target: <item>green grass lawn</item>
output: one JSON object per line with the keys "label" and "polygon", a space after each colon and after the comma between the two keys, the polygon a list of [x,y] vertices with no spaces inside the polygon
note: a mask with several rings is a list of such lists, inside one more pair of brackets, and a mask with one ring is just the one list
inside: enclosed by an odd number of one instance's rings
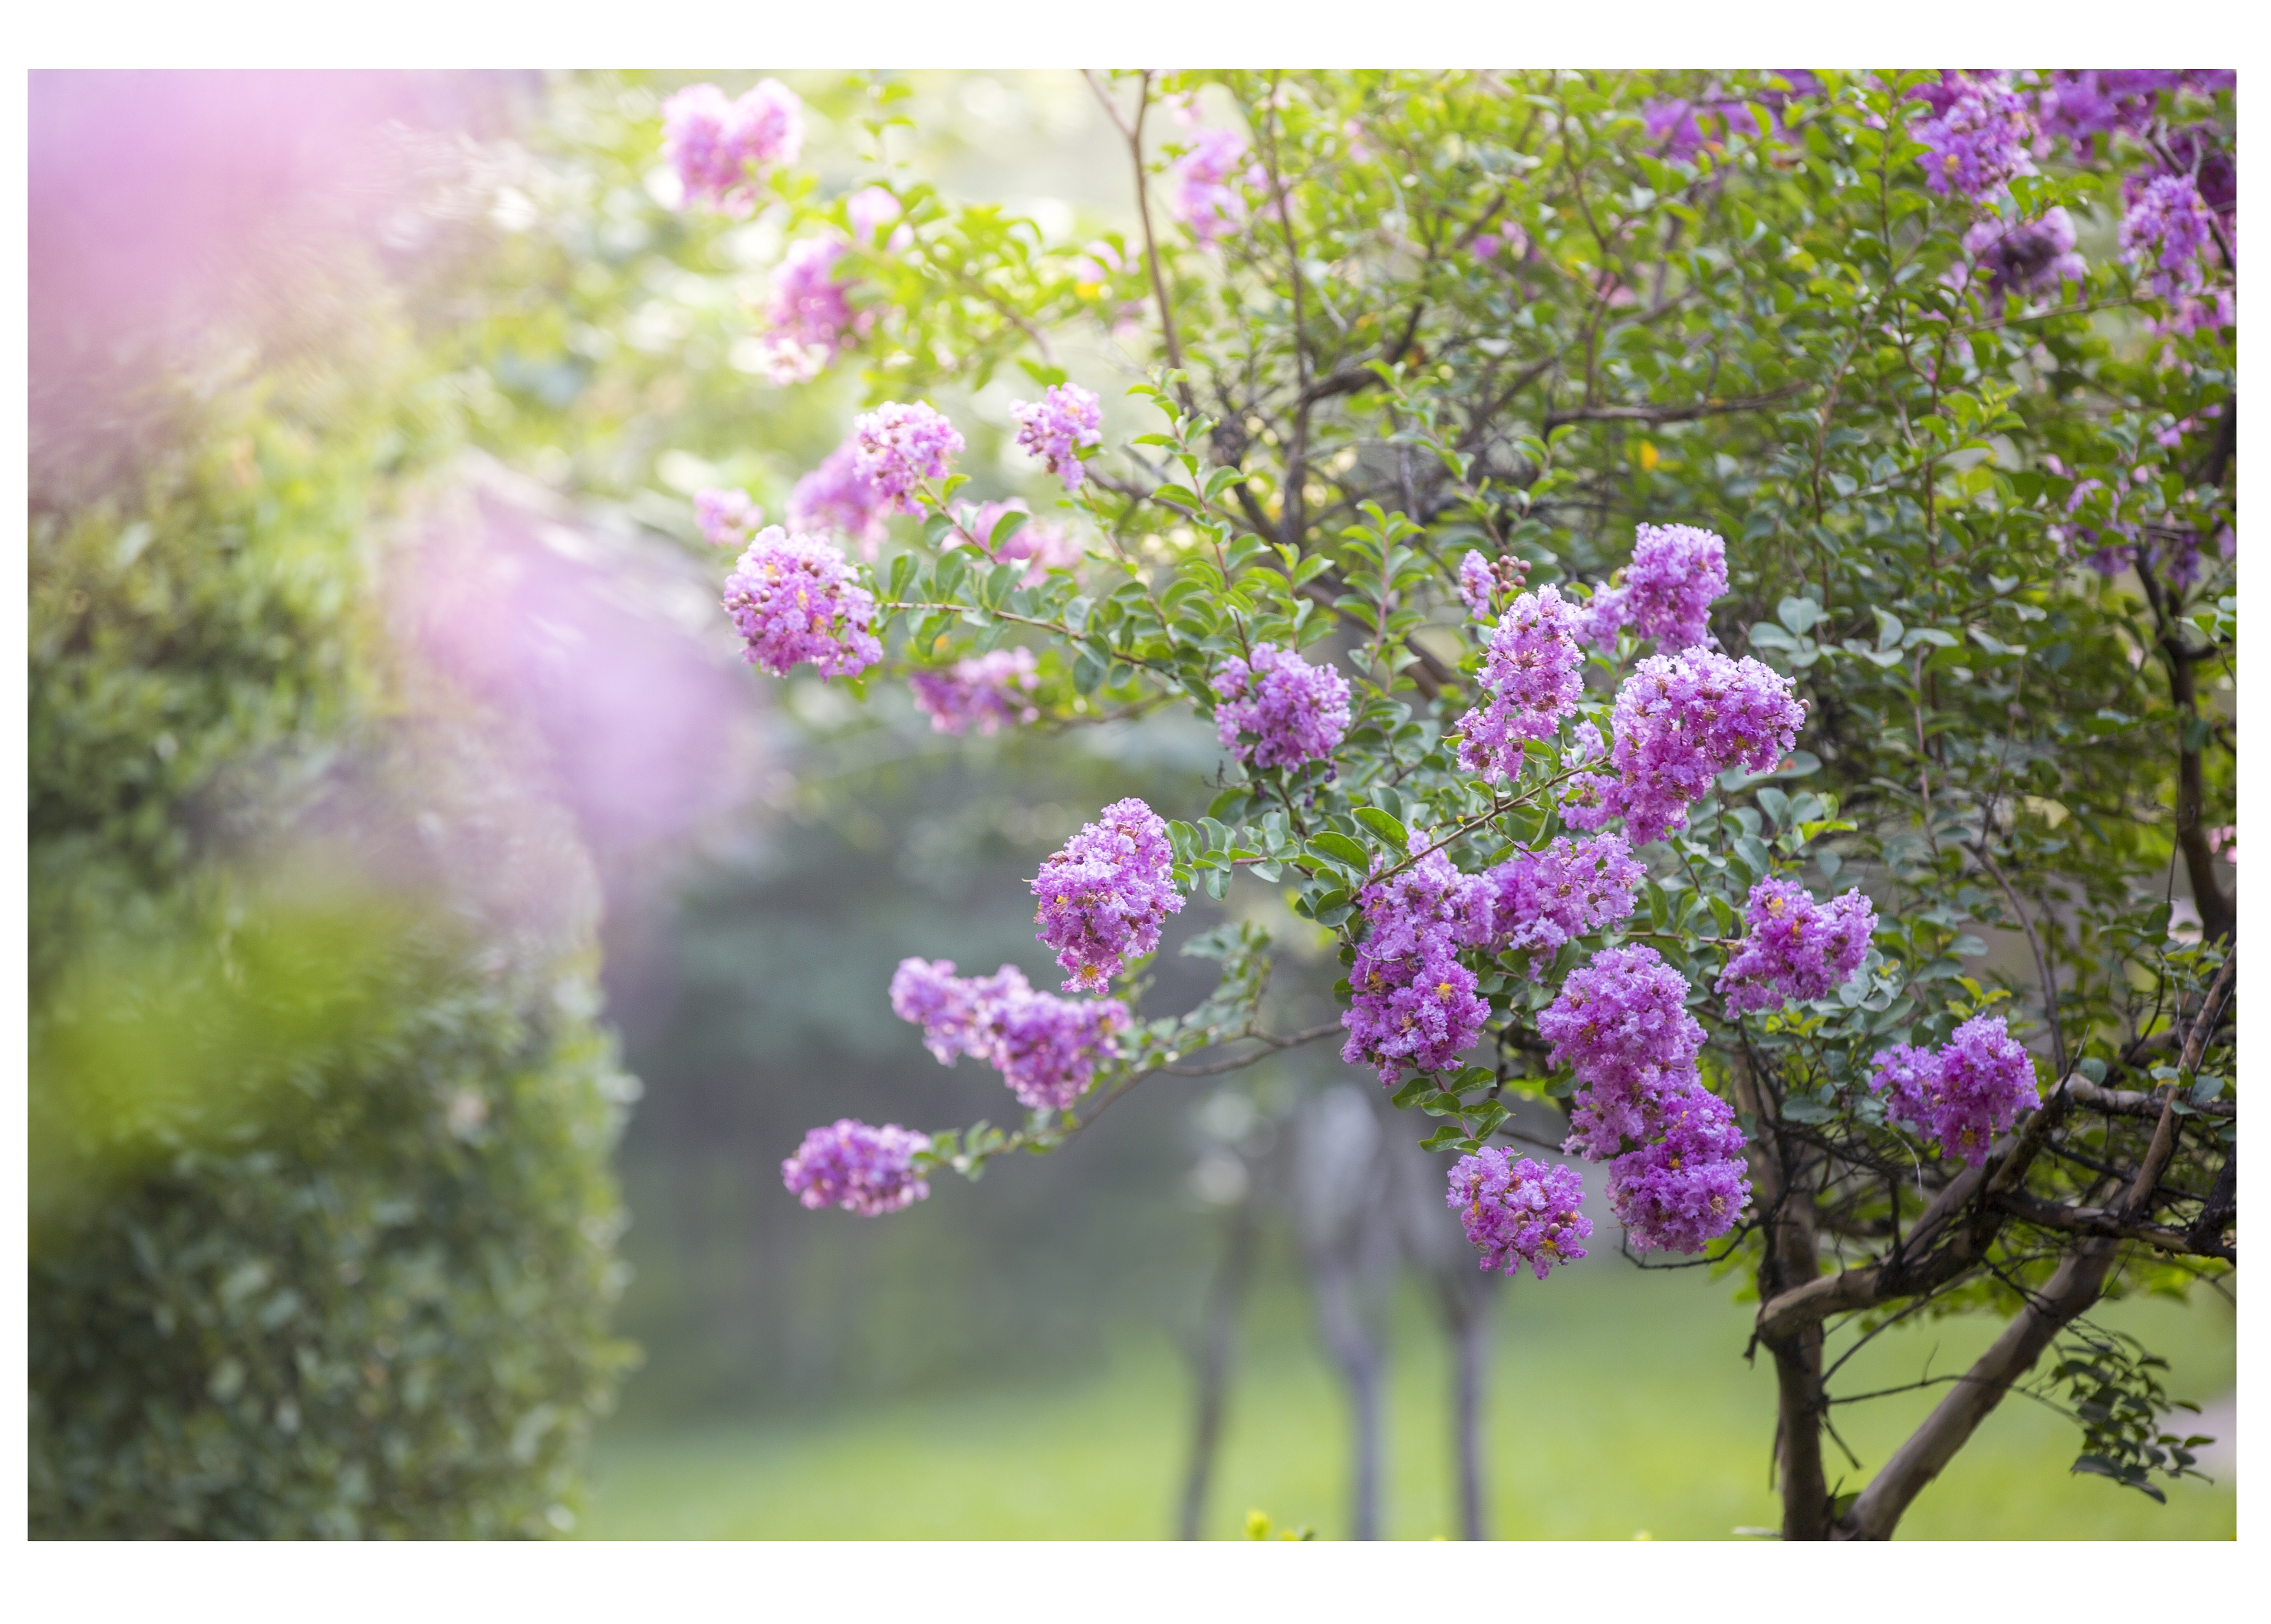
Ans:
{"label": "green grass lawn", "polygon": [[[1169,1534],[1188,1427],[1187,1367],[1159,1332],[1130,1330],[1111,1365],[1023,1392],[987,1392],[789,1420],[719,1421],[672,1433],[620,1427],[599,1439],[582,1534],[597,1539],[1155,1539]],[[1771,1370],[1742,1361],[1750,1310],[1700,1271],[1643,1278],[1605,1258],[1542,1285],[1524,1278],[1502,1294],[1489,1421],[1489,1509],[1494,1533],[1505,1539],[1728,1539],[1736,1527],[1779,1522],[1766,1463],[1773,1424]],[[1899,1530],[1908,1539],[2232,1539],[2237,1494],[2232,1483],[2175,1485],[2165,1507],[2101,1479],[2068,1474],[2078,1434],[2065,1419],[2016,1396],[1999,1407],[1941,1479],[1925,1492]],[[1255,1305],[1208,1523],[1213,1537],[1237,1536],[1250,1507],[1333,1539],[1346,1533],[1347,1437],[1342,1395],[1306,1332],[1303,1301],[1286,1290]],[[1447,1535],[1455,1529],[1443,1347],[1416,1294],[1399,1316],[1388,1427],[1387,1532],[1403,1539]],[[2115,1305],[2101,1319],[2140,1334],[2172,1361],[2169,1392],[2207,1403],[2234,1383],[2231,1311],[2203,1293],[2192,1308],[2160,1301]],[[1843,1390],[1864,1391],[1958,1368],[1993,1335],[1986,1321],[1954,1321],[1888,1333],[1846,1368]],[[1832,1473],[1856,1487],[1938,1397],[1938,1390],[1840,1409],[1836,1424],[1865,1470],[1832,1452]]]}

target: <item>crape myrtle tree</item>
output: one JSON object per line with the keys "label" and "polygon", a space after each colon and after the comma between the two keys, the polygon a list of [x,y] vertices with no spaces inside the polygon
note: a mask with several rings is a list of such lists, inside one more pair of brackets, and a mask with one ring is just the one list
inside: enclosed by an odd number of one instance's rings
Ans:
{"label": "crape myrtle tree", "polygon": [[[872,404],[770,527],[744,492],[704,492],[701,528],[737,552],[723,601],[763,671],[906,684],[941,731],[1091,721],[1185,704],[1217,727],[1225,767],[1183,807],[1108,804],[1031,881],[1061,988],[913,958],[888,990],[940,1061],[994,1066],[1024,1111],[1021,1125],[926,1131],[843,1121],[814,1131],[783,1170],[807,1206],[890,1212],[1005,1153],[1057,1147],[1151,1074],[1225,1068],[1327,1035],[1410,1112],[1484,1269],[1549,1271],[1597,1245],[1568,1156],[1603,1162],[1627,1252],[1643,1264],[1740,1268],[1756,1282],[1755,1339],[1779,1377],[1774,1457],[1787,1539],[1880,1538],[2014,1388],[2067,1411],[2084,1434],[2077,1466],[2155,1496],[2193,1460],[2148,1351],[2089,1318],[2102,1299],[2219,1279],[2234,1267],[2235,139],[2228,72],[1091,75],[1128,151],[1136,231],[1063,241],[998,206],[952,202],[892,163],[897,85],[872,85],[859,179],[828,193],[802,168],[800,104],[778,85],[682,90],[664,106],[663,150],[695,211],[771,213],[788,238],[756,330],[781,386],[857,366]],[[1340,940],[1339,1023],[1283,1034],[1259,1024],[1271,945],[1249,923],[1191,944],[1222,964],[1219,990],[1181,1015],[1139,1008],[1163,918],[1243,871]],[[1833,1471],[1843,1364],[1888,1325],[1962,1311],[2004,1322],[1875,1472]],[[926,395],[1016,378],[1006,421],[1059,508],[957,501],[964,434]],[[1076,338],[1117,359],[1145,431],[1106,444],[1100,399],[1062,366]],[[1567,1112],[1566,1142],[1525,1140],[1508,1117],[1522,1096]]]}

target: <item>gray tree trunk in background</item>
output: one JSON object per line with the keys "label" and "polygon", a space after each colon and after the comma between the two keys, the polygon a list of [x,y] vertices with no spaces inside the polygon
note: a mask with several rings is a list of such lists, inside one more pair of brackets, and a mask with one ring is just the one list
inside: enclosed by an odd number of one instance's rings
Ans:
{"label": "gray tree trunk in background", "polygon": [[1231,1368],[1235,1356],[1237,1324],[1257,1243],[1261,1199],[1259,1168],[1248,1164],[1255,1181],[1227,1214],[1224,1250],[1209,1291],[1199,1341],[1194,1351],[1195,1412],[1192,1447],[1180,1508],[1178,1538],[1186,1541],[1200,1539],[1213,1472],[1219,1455]]}
{"label": "gray tree trunk in background", "polygon": [[1374,1101],[1366,1091],[1339,1084],[1310,1101],[1295,1122],[1289,1196],[1312,1287],[1321,1336],[1349,1394],[1352,1438],[1351,1538],[1367,1541],[1379,1538],[1382,1451],[1382,1334],[1374,1322],[1381,1289],[1391,1279],[1400,1242],[1395,1220],[1395,1183]]}
{"label": "gray tree trunk in background", "polygon": [[1406,1138],[1390,1146],[1404,1254],[1430,1284],[1441,1315],[1450,1357],[1452,1443],[1456,1469],[1460,1539],[1475,1541],[1488,1539],[1483,1462],[1485,1399],[1487,1387],[1493,1314],[1497,1298],[1498,1277],[1483,1271],[1443,1198],[1443,1181],[1450,1159],[1426,1152]]}

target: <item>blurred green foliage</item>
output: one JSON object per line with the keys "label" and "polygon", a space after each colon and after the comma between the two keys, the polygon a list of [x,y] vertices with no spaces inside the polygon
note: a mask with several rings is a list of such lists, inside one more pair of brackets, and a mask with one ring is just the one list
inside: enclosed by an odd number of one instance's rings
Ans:
{"label": "blurred green foliage", "polygon": [[114,426],[34,458],[30,537],[30,1524],[35,1538],[542,1535],[570,1526],[578,1451],[630,1353],[607,1334],[622,1218],[608,1158],[632,1085],[597,1022],[592,875],[562,816],[501,784],[467,719],[436,707],[398,671],[375,620],[385,525],[413,484],[463,441],[457,389],[415,338],[397,289],[345,247],[291,312],[242,311],[101,388],[86,417]]}

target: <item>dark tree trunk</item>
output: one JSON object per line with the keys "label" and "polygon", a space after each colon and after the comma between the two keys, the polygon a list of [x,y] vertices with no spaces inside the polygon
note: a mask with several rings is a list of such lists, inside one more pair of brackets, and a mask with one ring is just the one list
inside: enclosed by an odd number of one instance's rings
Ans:
{"label": "dark tree trunk", "polygon": [[1462,1271],[1458,1276],[1442,1280],[1441,1294],[1452,1357],[1454,1443],[1458,1479],[1460,1539],[1471,1541],[1487,1539],[1482,1459],[1483,1403],[1490,1347],[1490,1311],[1492,1301],[1488,1280],[1475,1271]]}
{"label": "dark tree trunk", "polygon": [[[1821,1328],[1816,1320],[1781,1336],[1761,1338],[1774,1361],[1777,1381],[1777,1422],[1774,1457],[1776,1479],[1783,1502],[1782,1537],[1786,1540],[1823,1540],[1832,1537],[1832,1509],[1821,1457],[1822,1398]],[[1753,1140],[1749,1153],[1754,1201],[1768,1220],[1768,1242],[1757,1273],[1760,1299],[1764,1304],[1821,1275],[1813,1190],[1798,1154],[1769,1129]],[[1731,1072],[1739,1105],[1765,1125],[1774,1120],[1747,1067],[1738,1064]]]}
{"label": "dark tree trunk", "polygon": [[1358,1308],[1352,1272],[1340,1257],[1313,1258],[1312,1272],[1322,1336],[1348,1390],[1352,1435],[1351,1539],[1366,1542],[1379,1538],[1381,1437],[1380,1392],[1382,1361],[1380,1348]]}
{"label": "dark tree trunk", "polygon": [[1193,1438],[1180,1509],[1178,1537],[1187,1541],[1201,1539],[1206,1504],[1220,1448],[1231,1369],[1235,1353],[1238,1316],[1250,1273],[1258,1228],[1256,1194],[1251,1191],[1231,1212],[1223,1255],[1209,1291],[1200,1342],[1195,1352],[1196,1400]]}

